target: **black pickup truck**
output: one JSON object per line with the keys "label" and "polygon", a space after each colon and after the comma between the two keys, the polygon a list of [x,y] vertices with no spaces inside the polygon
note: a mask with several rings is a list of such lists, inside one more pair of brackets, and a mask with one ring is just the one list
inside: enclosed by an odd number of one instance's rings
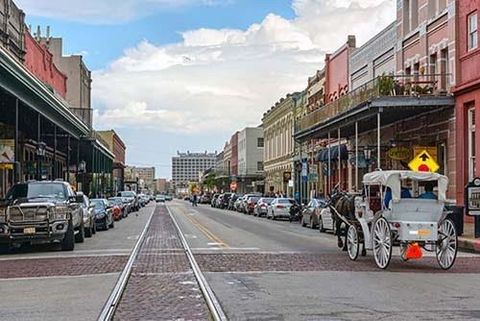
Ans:
{"label": "black pickup truck", "polygon": [[80,204],[83,200],[83,194],[74,192],[68,183],[61,181],[33,181],[14,185],[8,192],[0,208],[0,247],[7,248],[14,244],[60,242],[63,251],[73,251],[75,242],[84,242],[84,226]]}

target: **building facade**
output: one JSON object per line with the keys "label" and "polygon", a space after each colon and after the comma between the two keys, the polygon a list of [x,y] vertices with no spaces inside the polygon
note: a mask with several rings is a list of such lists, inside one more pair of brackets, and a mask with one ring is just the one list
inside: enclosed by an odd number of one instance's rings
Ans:
{"label": "building facade", "polygon": [[25,48],[26,52],[24,58],[24,63],[28,70],[38,77],[40,80],[50,87],[59,95],[63,98],[66,98],[67,86],[67,76],[61,72],[53,62],[53,56],[46,47],[42,45],[30,34],[29,30],[25,29]]}
{"label": "building facade", "polygon": [[25,22],[25,13],[14,4],[13,0],[5,0],[0,2],[0,21],[3,21],[0,25],[0,46],[11,54],[11,56],[19,62],[23,62],[25,53],[25,43],[24,36],[26,31]]}
{"label": "building facade", "polygon": [[217,160],[217,153],[211,153],[207,152],[201,153],[192,153],[188,151],[185,153],[177,152],[177,156],[172,157],[172,183],[176,189],[182,187],[182,188],[187,187],[189,182],[198,182],[199,178],[199,174],[211,168],[215,168]]}
{"label": "building facade", "polygon": [[112,172],[114,195],[123,189],[125,179],[124,178],[124,174],[126,151],[126,146],[118,134],[112,129],[107,131],[97,131],[97,133],[102,139],[105,143],[107,148],[112,152],[114,156],[113,165],[113,172]]}
{"label": "building facade", "polygon": [[241,193],[258,192],[264,193],[264,166],[263,162],[264,152],[264,146],[263,127],[246,127],[238,133],[238,165],[237,188],[237,192]]}
{"label": "building facade", "polygon": [[264,143],[265,141],[264,154],[265,186],[265,193],[279,193],[292,196],[293,192],[293,179],[292,179],[294,147],[293,133],[294,129],[294,118],[295,102],[299,99],[300,93],[292,93],[281,99],[263,115],[262,122],[262,126],[264,130]]}
{"label": "building facade", "polygon": [[87,126],[92,127],[91,87],[92,80],[90,71],[85,64],[81,55],[77,55],[63,56],[63,38],[47,37],[40,37],[40,43],[46,47],[53,55],[53,60],[55,64],[67,77],[67,85],[66,100],[70,106],[71,110],[87,124]]}
{"label": "building facade", "polygon": [[457,135],[456,144],[457,173],[456,196],[457,204],[463,207],[464,197],[464,187],[476,177],[480,175],[480,163],[476,161],[476,151],[480,149],[480,131],[476,131],[476,124],[480,122],[480,58],[479,35],[478,31],[480,12],[480,1],[465,0],[456,2],[457,24],[457,44],[456,48],[457,74],[457,80],[454,92],[456,100],[455,114],[456,118],[456,131]]}
{"label": "building facade", "polygon": [[168,184],[167,179],[163,178],[157,178],[159,179],[155,179],[155,187],[154,192],[163,194],[168,192]]}

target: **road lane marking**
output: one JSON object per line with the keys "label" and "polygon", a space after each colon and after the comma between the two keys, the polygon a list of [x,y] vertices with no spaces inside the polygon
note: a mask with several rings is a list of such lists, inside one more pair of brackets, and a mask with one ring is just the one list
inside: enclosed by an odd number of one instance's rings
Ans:
{"label": "road lane marking", "polygon": [[225,248],[229,248],[229,245],[224,242],[224,241],[214,234],[206,227],[197,220],[191,216],[187,213],[185,208],[183,208],[180,211],[189,222],[198,229],[210,240],[215,243],[218,243],[221,247]]}

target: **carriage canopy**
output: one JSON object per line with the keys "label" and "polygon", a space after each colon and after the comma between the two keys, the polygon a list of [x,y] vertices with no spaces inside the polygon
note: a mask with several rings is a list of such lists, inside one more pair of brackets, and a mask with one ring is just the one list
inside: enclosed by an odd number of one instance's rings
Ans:
{"label": "carriage canopy", "polygon": [[438,201],[446,201],[446,193],[448,186],[448,178],[445,176],[440,174],[428,172],[404,171],[393,170],[388,171],[377,171],[365,174],[363,178],[363,183],[366,185],[380,185],[389,187],[392,191],[392,200],[397,203],[401,197],[401,181],[407,179],[418,181],[437,181],[438,187]]}

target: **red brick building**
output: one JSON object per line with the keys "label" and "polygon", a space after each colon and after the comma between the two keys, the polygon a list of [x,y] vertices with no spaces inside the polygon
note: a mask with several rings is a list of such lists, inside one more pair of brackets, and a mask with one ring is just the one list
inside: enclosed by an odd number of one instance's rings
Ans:
{"label": "red brick building", "polygon": [[456,147],[457,169],[456,199],[458,205],[463,205],[465,185],[475,177],[480,176],[480,163],[476,161],[476,151],[480,149],[480,133],[475,130],[476,123],[480,123],[480,51],[478,29],[480,10],[480,2],[475,0],[464,0],[460,1],[456,1],[457,23],[457,41],[456,45],[457,57],[457,84],[454,90],[456,101],[456,123],[457,143]]}
{"label": "red brick building", "polygon": [[25,49],[24,64],[28,70],[34,74],[39,79],[46,84],[54,89],[56,93],[65,98],[67,90],[67,76],[60,71],[54,64],[52,55],[45,46],[40,44],[30,33],[28,30],[25,30]]}

